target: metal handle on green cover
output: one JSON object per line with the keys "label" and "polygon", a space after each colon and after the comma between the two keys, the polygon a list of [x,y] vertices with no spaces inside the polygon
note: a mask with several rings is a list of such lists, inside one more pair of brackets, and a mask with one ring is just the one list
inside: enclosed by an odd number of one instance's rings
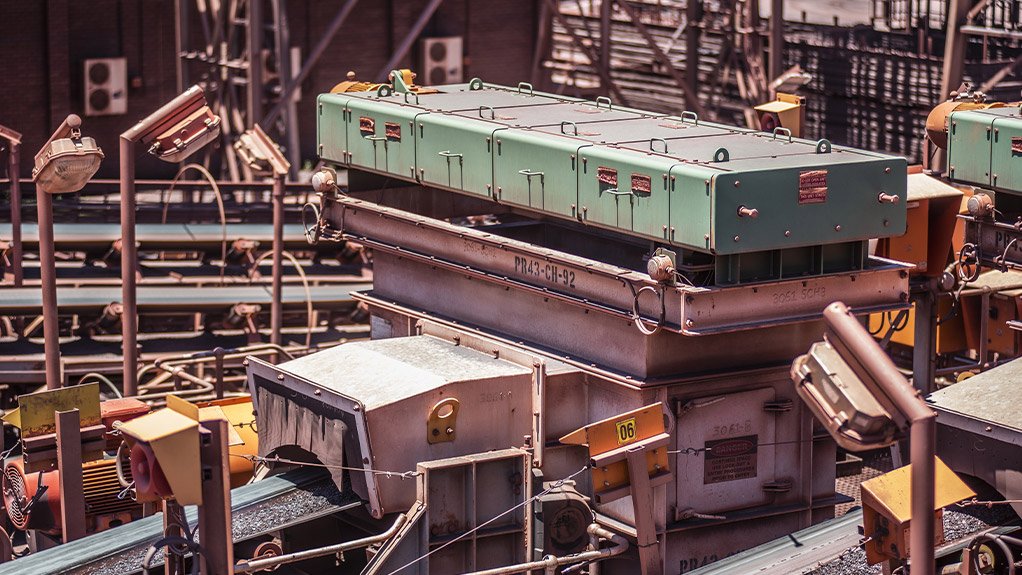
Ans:
{"label": "metal handle on green cover", "polygon": [[448,158],[456,157],[459,158],[463,158],[463,154],[457,153],[453,153],[449,151],[442,151],[437,153],[439,154],[437,155]]}
{"label": "metal handle on green cover", "polygon": [[414,103],[418,106],[419,102],[418,94],[411,92],[405,92],[404,95],[404,100],[405,104],[410,103],[408,99],[409,96],[414,96],[415,100]]}
{"label": "metal handle on green cover", "polygon": [[523,169],[518,171],[518,173],[524,175],[528,178],[530,178],[537,175],[543,177],[545,172],[535,172],[527,169]]}
{"label": "metal handle on green cover", "polygon": [[612,100],[608,97],[604,96],[596,97],[595,104],[598,109],[601,102],[606,103],[608,109],[612,109]]}
{"label": "metal handle on green cover", "polygon": [[523,88],[527,88],[530,96],[534,95],[534,90],[532,84],[525,82],[519,82],[518,87],[518,93],[523,93]]}
{"label": "metal handle on green cover", "polygon": [[680,116],[682,123],[684,123],[686,119],[691,119],[694,124],[698,125],[699,121],[699,117],[695,112],[689,111],[683,111]]}
{"label": "metal handle on green cover", "polygon": [[484,119],[485,119],[483,112],[488,109],[490,113],[490,120],[495,119],[495,113],[494,109],[490,106],[483,105],[479,107],[479,116]]}
{"label": "metal handle on green cover", "polygon": [[602,192],[605,193],[616,196],[634,195],[634,192],[630,190],[625,192],[620,191],[618,188],[608,188]]}
{"label": "metal handle on green cover", "polygon": [[655,152],[654,143],[657,142],[661,142],[663,145],[663,154],[668,154],[668,145],[666,140],[662,138],[650,138],[650,150]]}
{"label": "metal handle on green cover", "polygon": [[362,137],[367,140],[372,141],[378,141],[387,140],[386,136],[373,136],[367,135]]}
{"label": "metal handle on green cover", "polygon": [[792,140],[792,134],[790,129],[782,127],[775,127],[772,132],[773,139],[776,139],[779,134],[782,134],[787,136],[789,142],[793,141]]}
{"label": "metal handle on green cover", "polygon": [[564,129],[566,125],[570,125],[573,129],[573,135],[578,135],[578,131],[577,126],[574,122],[568,121],[562,121],[560,124],[560,129],[561,133],[567,135]]}

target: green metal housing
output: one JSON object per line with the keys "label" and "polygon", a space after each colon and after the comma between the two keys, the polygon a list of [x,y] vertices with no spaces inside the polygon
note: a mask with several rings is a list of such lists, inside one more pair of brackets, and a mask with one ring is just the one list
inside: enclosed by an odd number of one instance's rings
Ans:
{"label": "green metal housing", "polygon": [[[866,239],[901,235],[905,229],[906,163],[905,159],[794,138],[782,131],[772,134],[706,122],[689,113],[674,117],[614,106],[605,98],[592,102],[533,92],[527,85],[512,88],[475,82],[434,88],[436,93],[391,93],[386,91],[319,96],[318,134],[321,158],[340,166],[369,171],[622,232],[676,248],[727,257],[716,262],[719,283],[826,273],[829,268],[858,269],[864,265]],[[881,194],[897,196],[901,202],[881,202]]]}
{"label": "green metal housing", "polygon": [[1020,194],[1022,190],[1022,114],[1017,106],[1004,107],[954,112],[948,118],[948,167],[950,179],[992,190]]}

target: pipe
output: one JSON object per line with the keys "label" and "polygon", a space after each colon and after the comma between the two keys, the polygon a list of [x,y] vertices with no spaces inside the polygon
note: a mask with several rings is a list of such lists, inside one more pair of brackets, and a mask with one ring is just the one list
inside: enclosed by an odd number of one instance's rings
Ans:
{"label": "pipe", "polygon": [[223,399],[224,395],[224,358],[225,350],[221,347],[216,347],[213,351],[215,362],[215,391],[217,399]]}
{"label": "pipe", "polygon": [[914,571],[921,573],[935,573],[935,563],[933,543],[935,523],[935,422],[936,414],[926,405],[919,392],[909,384],[891,360],[876,343],[874,339],[842,303],[833,303],[824,310],[824,317],[831,335],[830,340],[843,358],[855,358],[866,372],[909,423],[910,433],[912,527],[910,536],[911,562]]}
{"label": "pipe", "polygon": [[37,187],[36,193],[37,201],[39,244],[43,321],[46,389],[57,389],[62,387],[59,335],[59,321],[56,288],[56,278],[53,231],[53,202],[52,195]]}
{"label": "pipe", "polygon": [[273,209],[273,241],[272,274],[271,323],[271,344],[280,345],[281,341],[282,315],[282,274],[283,260],[284,188],[286,174],[279,174],[274,176],[274,184],[272,193]]}
{"label": "pipe", "polygon": [[10,147],[9,160],[10,194],[10,216],[12,228],[11,246],[12,258],[12,270],[14,287],[21,287],[23,283],[23,257],[21,213],[21,180],[19,176],[20,152],[20,143],[12,142]]}
{"label": "pipe", "polygon": [[398,516],[392,526],[386,531],[377,535],[329,546],[306,550],[263,559],[242,560],[235,565],[234,570],[235,575],[271,569],[281,565],[318,557],[340,553],[345,551],[367,547],[372,544],[385,541],[394,536],[407,521],[407,516],[403,514]]}
{"label": "pipe", "polygon": [[621,554],[629,548],[629,542],[623,537],[607,530],[594,523],[587,528],[591,536],[600,537],[613,543],[612,547],[591,550],[561,557],[545,556],[542,560],[473,572],[465,575],[510,575],[529,572],[533,570],[543,569],[548,573],[554,573],[557,566],[598,561]]}
{"label": "pipe", "polygon": [[120,166],[120,198],[121,244],[122,320],[123,388],[125,397],[137,396],[138,392],[137,366],[138,362],[137,333],[136,267],[137,253],[135,234],[135,216],[136,206],[134,177],[135,173],[135,142],[128,134],[140,126],[141,122],[137,126],[121,135],[119,144]]}

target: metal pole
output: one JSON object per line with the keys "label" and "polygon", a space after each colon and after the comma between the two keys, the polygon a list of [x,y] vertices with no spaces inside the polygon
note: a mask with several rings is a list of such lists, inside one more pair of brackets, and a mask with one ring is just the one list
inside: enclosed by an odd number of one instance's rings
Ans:
{"label": "metal pole", "polygon": [[41,279],[46,389],[57,389],[62,387],[59,334],[59,320],[56,290],[56,278],[54,249],[52,196],[37,186],[36,190],[38,219],[39,250]]}
{"label": "metal pole", "polygon": [[119,144],[120,166],[121,270],[123,312],[122,316],[123,390],[127,398],[138,394],[137,370],[138,360],[137,337],[136,268],[137,253],[135,237],[135,216],[136,206],[134,173],[135,169],[134,142],[122,135]]}
{"label": "metal pole", "polygon": [[935,521],[935,451],[936,447],[935,426],[935,414],[928,409],[928,414],[912,422],[910,432],[911,484],[912,517],[910,531],[910,565],[915,573],[935,573],[934,537]]}
{"label": "metal pole", "polygon": [[208,434],[202,434],[200,456],[202,471],[204,478],[201,485],[202,503],[199,507],[198,530],[201,536],[201,574],[206,575],[234,575],[234,563],[231,514],[230,477],[230,465],[228,459],[228,422],[223,419],[201,421],[203,427],[209,430]]}
{"label": "metal pole", "polygon": [[14,287],[21,287],[23,283],[23,259],[21,197],[20,174],[20,143],[12,142],[10,147],[8,176],[11,182],[10,199],[10,215],[12,227],[12,270]]}
{"label": "metal pole", "polygon": [[834,303],[825,309],[824,318],[829,329],[829,340],[838,350],[842,357],[856,359],[895,407],[910,423],[911,490],[911,506],[912,512],[910,542],[912,571],[925,574],[934,573],[934,541],[935,465],[935,414],[923,400],[919,391],[910,386],[893,362],[877,344],[873,338],[843,304]]}
{"label": "metal pole", "polygon": [[79,539],[85,536],[85,505],[83,484],[81,432],[79,409],[55,412],[57,450],[62,529],[64,543]]}
{"label": "metal pole", "polygon": [[439,7],[443,0],[431,0],[430,4],[425,8],[388,61],[376,75],[377,80],[382,82],[387,80],[389,72],[395,68],[406,55],[415,41],[419,36],[435,12]]}
{"label": "metal pole", "polygon": [[[248,128],[253,127],[262,116],[262,96],[263,90],[262,69],[263,20],[262,11],[262,0],[247,0],[247,43],[248,59],[247,82],[247,115],[244,122]],[[279,54],[280,59],[289,56],[286,54]]]}
{"label": "metal pole", "polygon": [[273,233],[272,278],[271,323],[271,343],[277,345],[281,344],[282,312],[282,265],[284,210],[284,182],[287,174],[275,174],[272,196],[273,206]]}

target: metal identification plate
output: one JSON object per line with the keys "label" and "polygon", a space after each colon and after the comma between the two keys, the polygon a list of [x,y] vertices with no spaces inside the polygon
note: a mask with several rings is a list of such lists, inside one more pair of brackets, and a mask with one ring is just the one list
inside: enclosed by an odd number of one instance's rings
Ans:
{"label": "metal identification plate", "polygon": [[600,166],[597,171],[597,179],[601,183],[616,187],[618,183],[618,175],[616,169]]}
{"label": "metal identification plate", "polygon": [[388,140],[395,141],[401,141],[401,125],[397,123],[393,122],[385,122],[385,134]]}
{"label": "metal identification plate", "polygon": [[360,131],[363,135],[375,135],[375,121],[373,118],[362,116],[359,123]]}
{"label": "metal identification plate", "polygon": [[704,484],[710,484],[757,477],[757,454],[758,434],[739,437],[707,441],[705,442],[704,465]]}
{"label": "metal identification plate", "polygon": [[647,175],[633,173],[631,176],[631,190],[633,193],[647,195],[651,193],[651,177]]}
{"label": "metal identification plate", "polygon": [[799,205],[806,204],[825,203],[827,198],[827,193],[828,189],[827,180],[828,170],[813,170],[811,171],[802,171],[799,175],[799,190],[798,201]]}

